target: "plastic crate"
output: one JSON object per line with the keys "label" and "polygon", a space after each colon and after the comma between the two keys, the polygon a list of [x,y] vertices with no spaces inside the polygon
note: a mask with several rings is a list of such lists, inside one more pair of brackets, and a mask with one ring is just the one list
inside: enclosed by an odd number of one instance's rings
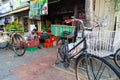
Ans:
{"label": "plastic crate", "polygon": [[72,35],[74,35],[75,27],[73,26],[61,25],[51,25],[52,33],[52,35],[57,36],[63,36],[63,32],[66,31],[72,32]]}
{"label": "plastic crate", "polygon": [[32,47],[28,47],[27,46],[26,51],[28,51],[32,52],[38,50],[38,47],[36,46],[34,47],[30,48]]}

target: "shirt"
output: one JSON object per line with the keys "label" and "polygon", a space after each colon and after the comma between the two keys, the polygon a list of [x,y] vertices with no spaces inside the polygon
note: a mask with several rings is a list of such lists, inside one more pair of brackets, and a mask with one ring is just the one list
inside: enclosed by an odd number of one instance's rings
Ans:
{"label": "shirt", "polygon": [[36,33],[32,34],[32,32],[28,32],[27,36],[28,38],[28,40],[34,40],[37,35]]}

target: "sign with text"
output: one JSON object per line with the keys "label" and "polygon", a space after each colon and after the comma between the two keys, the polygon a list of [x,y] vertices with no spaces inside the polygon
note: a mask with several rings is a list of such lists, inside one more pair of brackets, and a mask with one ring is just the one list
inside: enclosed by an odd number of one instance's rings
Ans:
{"label": "sign with text", "polygon": [[34,16],[47,15],[48,13],[48,0],[31,0],[30,3],[30,14],[29,15],[33,17]]}

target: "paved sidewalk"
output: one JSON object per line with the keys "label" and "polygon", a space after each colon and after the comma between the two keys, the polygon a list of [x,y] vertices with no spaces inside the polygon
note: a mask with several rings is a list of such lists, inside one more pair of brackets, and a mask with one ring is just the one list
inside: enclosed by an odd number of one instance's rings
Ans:
{"label": "paved sidewalk", "polygon": [[0,80],[49,80],[47,79],[52,80],[75,80],[73,75],[66,73],[63,71],[57,69],[53,66],[55,61],[56,55],[56,50],[55,48],[47,49],[43,49],[45,48],[38,50],[34,52],[26,52],[26,54],[25,55],[20,57],[16,57],[14,56],[14,52],[8,49],[0,49]]}
{"label": "paved sidewalk", "polygon": [[53,66],[55,62],[56,58],[56,52],[54,51],[55,52],[50,52],[49,54],[42,56],[39,57],[34,60],[33,61],[26,64],[22,66],[16,68],[11,71],[16,75],[16,76],[20,78],[20,80],[49,80],[47,79],[52,80],[75,80],[75,76],[72,75],[59,70],[54,67]]}

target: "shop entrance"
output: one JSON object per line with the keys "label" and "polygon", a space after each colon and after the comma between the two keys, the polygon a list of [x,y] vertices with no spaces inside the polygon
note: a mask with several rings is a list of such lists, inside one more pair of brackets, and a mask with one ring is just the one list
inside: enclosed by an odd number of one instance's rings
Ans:
{"label": "shop entrance", "polygon": [[[42,23],[43,21],[42,25],[45,25],[49,27],[52,25],[50,24],[59,24],[64,25],[65,24],[64,20],[73,18],[74,17],[82,19],[86,18],[85,17],[85,0],[68,0],[70,1],[66,0],[58,0],[54,1],[56,0],[52,1],[54,0],[49,0],[48,9],[49,7],[48,15],[44,16],[42,16]],[[73,24],[68,24],[71,25]]]}
{"label": "shop entrance", "polygon": [[[83,19],[84,21],[85,17],[85,0],[68,0],[70,1],[66,0],[47,0],[49,1],[48,4],[48,15],[45,15],[41,16],[42,25],[41,29],[42,27],[42,31],[48,32],[52,31],[52,27],[54,24],[56,28],[61,27],[61,26],[64,27],[64,25],[67,26],[69,26],[69,30],[72,31],[73,36],[77,34],[76,30],[78,29],[75,27],[74,26],[77,24],[73,22],[71,23],[67,23],[66,25],[65,20],[75,18]],[[62,32],[59,30],[64,30],[62,29],[56,29],[55,28],[54,33],[50,33],[53,35],[59,37],[59,36],[63,36]],[[74,27],[74,31],[73,28],[73,26]],[[75,41],[74,39],[73,41]],[[57,31],[58,30],[60,31]]]}

